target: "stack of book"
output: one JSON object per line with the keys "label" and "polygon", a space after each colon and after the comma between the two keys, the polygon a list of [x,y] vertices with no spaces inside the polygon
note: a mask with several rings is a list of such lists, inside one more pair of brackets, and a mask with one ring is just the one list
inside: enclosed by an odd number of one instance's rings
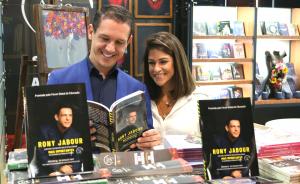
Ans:
{"label": "stack of book", "polygon": [[7,168],[9,171],[16,170],[26,170],[28,166],[28,162],[27,151],[26,149],[16,149],[13,151],[9,152],[7,163]]}
{"label": "stack of book", "polygon": [[[298,133],[294,133],[287,131],[283,129],[270,126],[266,126],[255,124],[255,131],[257,147],[259,167],[259,171],[261,176],[266,177],[271,177],[282,181],[285,183],[300,183],[300,137]],[[286,121],[286,127],[288,124]]]}
{"label": "stack of book", "polygon": [[165,138],[165,143],[164,141],[165,147],[166,147],[170,149],[174,149],[179,158],[183,158],[185,160],[189,162],[189,163],[193,168],[193,173],[196,174],[203,175],[203,161],[202,144],[201,137],[189,135],[166,135]]}
{"label": "stack of book", "polygon": [[280,156],[293,155],[300,155],[300,135],[298,134],[292,134],[289,132],[284,131],[281,129],[274,128],[261,125],[257,124],[255,124],[255,132],[257,147],[258,157],[260,158],[264,158]]}
{"label": "stack of book", "polygon": [[261,175],[264,176],[271,176],[285,183],[300,183],[300,156],[280,156],[276,157],[259,159],[259,170]]}

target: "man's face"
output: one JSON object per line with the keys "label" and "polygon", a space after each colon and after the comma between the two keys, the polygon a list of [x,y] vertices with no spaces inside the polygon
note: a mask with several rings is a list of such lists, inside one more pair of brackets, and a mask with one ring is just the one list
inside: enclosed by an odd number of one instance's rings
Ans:
{"label": "man's face", "polygon": [[65,129],[70,128],[72,124],[73,115],[72,114],[72,109],[70,108],[64,107],[60,109],[59,114],[55,114],[55,120],[60,124],[58,125]]}
{"label": "man's face", "polygon": [[135,112],[131,112],[128,114],[127,121],[129,124],[134,124],[136,121],[137,117],[137,113],[134,111]]}
{"label": "man's face", "polygon": [[239,137],[240,135],[240,121],[238,120],[230,120],[230,121],[229,125],[225,125],[227,126],[225,127],[227,132],[228,132],[228,134],[231,139],[235,139]]}
{"label": "man's face", "polygon": [[101,72],[107,72],[115,65],[117,61],[123,57],[126,48],[128,44],[131,39],[130,32],[130,26],[126,23],[121,23],[111,19],[106,18],[108,19],[104,19],[103,18],[95,33],[91,24],[90,24],[88,28],[88,36],[91,41],[91,48],[89,57],[94,66]]}

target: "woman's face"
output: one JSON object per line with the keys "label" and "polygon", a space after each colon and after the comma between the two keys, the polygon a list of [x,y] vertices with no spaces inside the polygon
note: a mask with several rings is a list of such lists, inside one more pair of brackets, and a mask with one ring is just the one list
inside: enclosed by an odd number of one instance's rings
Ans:
{"label": "woman's face", "polygon": [[151,49],[149,52],[148,58],[149,72],[151,77],[158,86],[171,90],[172,88],[172,80],[171,80],[174,74],[174,62],[172,56],[160,50],[156,49]]}

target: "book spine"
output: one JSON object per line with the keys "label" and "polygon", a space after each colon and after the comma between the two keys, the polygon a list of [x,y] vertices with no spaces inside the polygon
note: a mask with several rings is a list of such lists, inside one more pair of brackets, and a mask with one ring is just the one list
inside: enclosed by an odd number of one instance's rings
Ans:
{"label": "book spine", "polygon": [[111,143],[110,147],[112,151],[112,152],[116,152],[115,139],[115,122],[114,124],[115,120],[114,114],[113,112],[109,112],[109,121],[110,127],[109,125],[110,129],[110,137]]}

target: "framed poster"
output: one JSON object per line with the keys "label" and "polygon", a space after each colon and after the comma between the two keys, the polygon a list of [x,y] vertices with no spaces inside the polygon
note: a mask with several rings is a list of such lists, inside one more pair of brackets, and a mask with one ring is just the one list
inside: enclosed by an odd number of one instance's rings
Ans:
{"label": "framed poster", "polygon": [[143,63],[143,58],[146,46],[146,41],[147,37],[154,33],[155,33],[163,31],[167,32],[171,32],[172,28],[171,23],[135,23],[135,27],[134,44],[134,54],[135,52],[134,61],[134,73],[136,77],[141,76],[143,76],[144,67]]}
{"label": "framed poster", "polygon": [[138,18],[172,18],[173,1],[171,0],[135,0],[135,7],[136,5],[135,12],[135,17]]}
{"label": "framed poster", "polygon": [[129,10],[130,13],[132,13],[132,0],[99,0],[99,3],[100,7],[99,5],[100,10],[103,6],[112,5],[117,5],[122,6]]}
{"label": "framed poster", "polygon": [[[62,5],[68,6],[68,5],[72,6],[81,7],[85,7],[89,9],[89,19],[91,23],[93,19],[93,18],[100,6],[99,0],[92,0],[93,4],[91,8],[90,0],[60,0],[62,1]],[[54,0],[54,4],[56,5],[58,4],[58,0]]]}
{"label": "framed poster", "polygon": [[54,69],[66,67],[70,65],[80,61],[85,58],[88,54],[88,39],[87,34],[88,16],[88,9],[84,7],[76,7],[64,6],[60,7],[53,5],[45,5],[35,4],[34,7],[34,12],[36,23],[37,34],[36,35],[37,44],[39,61],[39,73],[48,73]]}
{"label": "framed poster", "polygon": [[119,60],[117,62],[118,67],[128,74],[132,76],[133,74],[133,48],[132,43],[130,43],[127,48],[123,57]]}

